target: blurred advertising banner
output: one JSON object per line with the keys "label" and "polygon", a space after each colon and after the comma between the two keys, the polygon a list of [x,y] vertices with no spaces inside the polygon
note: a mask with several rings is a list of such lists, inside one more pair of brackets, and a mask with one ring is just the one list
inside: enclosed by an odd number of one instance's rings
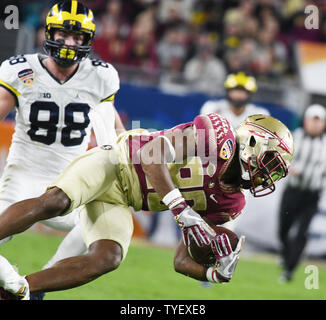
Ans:
{"label": "blurred advertising banner", "polygon": [[0,176],[1,176],[6,160],[11,143],[12,135],[14,131],[14,121],[5,121],[0,123]]}
{"label": "blurred advertising banner", "polygon": [[325,79],[326,69],[326,44],[321,43],[304,41],[300,41],[297,45],[297,57],[298,67],[300,74],[301,82],[304,89],[310,93],[317,94],[325,95],[326,93]]}

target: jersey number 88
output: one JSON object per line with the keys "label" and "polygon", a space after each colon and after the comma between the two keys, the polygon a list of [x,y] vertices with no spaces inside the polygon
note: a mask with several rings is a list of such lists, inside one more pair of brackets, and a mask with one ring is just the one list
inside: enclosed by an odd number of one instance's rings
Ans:
{"label": "jersey number 88", "polygon": [[[57,126],[59,122],[59,107],[55,102],[43,101],[36,101],[31,104],[31,110],[29,119],[31,126],[27,133],[33,141],[36,141],[48,145],[52,145],[56,140],[57,130]],[[67,147],[79,145],[81,144],[86,134],[85,130],[88,126],[90,122],[88,115],[90,108],[87,104],[79,103],[69,103],[64,109],[64,121],[65,127],[63,127],[61,134],[61,143]],[[74,113],[78,112],[83,114],[84,118],[84,122],[74,122]],[[39,117],[42,111],[49,114],[48,120],[40,120]],[[71,137],[72,131],[80,131],[80,136],[76,137]]]}

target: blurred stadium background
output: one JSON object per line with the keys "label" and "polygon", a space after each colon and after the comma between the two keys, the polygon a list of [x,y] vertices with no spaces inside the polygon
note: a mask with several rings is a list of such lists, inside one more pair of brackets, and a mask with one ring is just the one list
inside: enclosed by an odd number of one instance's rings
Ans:
{"label": "blurred stadium background", "polygon": [[[223,82],[227,73],[240,70],[244,70],[255,76],[258,82],[258,90],[254,97],[254,102],[267,108],[274,117],[281,119],[292,131],[301,124],[301,117],[306,107],[311,103],[317,102],[326,106],[326,89],[324,78],[326,71],[326,1],[281,0],[96,0],[80,0],[95,12],[97,27],[92,56],[107,61],[116,67],[120,75],[121,88],[116,97],[116,106],[127,128],[141,127],[156,130],[168,128],[179,123],[190,121],[197,115],[204,102],[212,98],[222,98],[224,94]],[[44,38],[44,18],[49,9],[56,1],[2,0],[0,6],[0,62],[11,56],[26,53],[42,52],[42,42]],[[247,240],[245,248],[248,253],[270,253],[277,254],[279,246],[277,234],[278,207],[282,188],[282,183],[271,196],[261,199],[248,199],[248,203],[236,226],[236,233],[245,235]],[[179,235],[176,231],[176,226],[170,214],[157,215],[158,223],[154,232],[150,232],[153,216],[150,212],[134,213],[135,237],[156,245],[172,247],[177,243]],[[326,257],[326,191],[309,231],[309,241],[304,257],[317,259],[322,266]],[[0,174],[5,162],[14,126],[14,113],[0,124]],[[5,9],[9,4],[19,7],[19,28],[15,30],[5,29],[4,21],[7,16]],[[319,8],[319,29],[308,29],[304,26],[307,15],[304,11],[309,4]],[[200,73],[191,66],[200,61],[202,52],[210,57],[214,72]],[[11,256],[16,247],[10,242],[4,250]],[[36,226],[37,230],[51,232],[43,226]],[[270,260],[274,266],[277,262],[276,255]],[[294,294],[287,298],[302,297]],[[94,141],[90,141],[90,147],[94,146]],[[318,298],[326,298],[322,293]]]}

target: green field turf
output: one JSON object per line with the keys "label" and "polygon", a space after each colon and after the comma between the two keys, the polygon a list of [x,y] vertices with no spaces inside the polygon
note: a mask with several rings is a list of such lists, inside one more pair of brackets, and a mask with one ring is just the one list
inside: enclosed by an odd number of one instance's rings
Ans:
{"label": "green field turf", "polygon": [[[185,300],[192,299],[196,300],[241,299],[265,299],[326,299],[326,265],[321,263],[303,262],[298,270],[294,281],[290,283],[281,285],[278,281],[280,269],[277,264],[277,257],[263,256],[243,256],[240,260],[234,278],[229,284],[217,285],[207,288],[202,287],[199,282],[176,273],[173,268],[173,249],[152,247],[134,240],[126,259],[122,264],[119,269],[79,288],[64,291],[48,293],[46,299],[66,300],[97,299],[122,300],[126,299],[147,300]],[[54,253],[62,237],[28,232],[17,236],[11,241],[0,248],[0,254],[5,256],[11,263],[18,266],[20,274],[27,274],[40,269]],[[319,273],[319,289],[313,289],[309,290],[305,288],[305,280],[308,275],[304,271],[307,264],[317,264]]]}

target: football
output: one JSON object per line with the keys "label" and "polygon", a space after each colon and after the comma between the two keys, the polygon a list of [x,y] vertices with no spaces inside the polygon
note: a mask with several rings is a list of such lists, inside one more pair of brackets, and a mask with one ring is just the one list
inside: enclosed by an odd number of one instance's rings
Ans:
{"label": "football", "polygon": [[[192,259],[198,263],[207,267],[214,265],[216,261],[216,258],[212,250],[210,245],[204,245],[201,247],[197,246],[197,245],[193,238],[191,238],[190,244],[188,247],[188,252]],[[239,240],[236,234],[230,230],[224,227],[220,226],[210,226],[213,228],[217,235],[220,235],[224,233],[227,234],[228,238],[229,238],[232,249],[235,250]]]}
{"label": "football", "polygon": [[16,296],[9,292],[4,289],[5,288],[0,287],[0,300],[18,300],[18,298]]}

